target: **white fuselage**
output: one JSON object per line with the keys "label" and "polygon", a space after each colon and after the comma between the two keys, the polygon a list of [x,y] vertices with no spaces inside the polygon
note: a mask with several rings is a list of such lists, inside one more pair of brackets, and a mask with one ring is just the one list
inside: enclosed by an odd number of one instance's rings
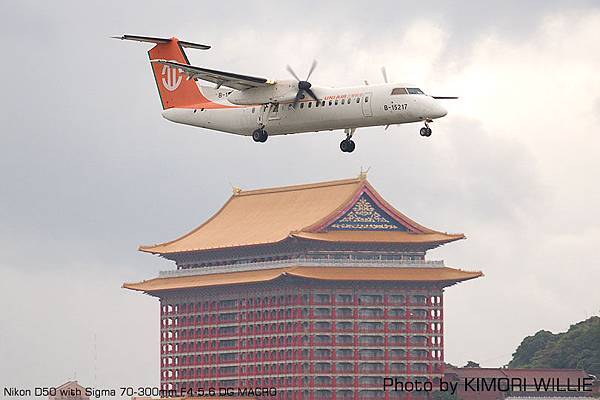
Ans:
{"label": "white fuselage", "polygon": [[[170,121],[230,133],[249,136],[258,128],[263,128],[271,135],[278,135],[362,127],[398,124],[432,120],[446,115],[447,111],[432,97],[422,94],[391,94],[393,89],[406,86],[398,84],[382,84],[351,87],[331,88],[313,86],[313,90],[320,101],[317,106],[316,101],[307,96],[294,108],[291,103],[245,105],[241,107],[226,100],[235,90],[227,88],[213,88],[200,86],[201,93],[212,102],[212,106],[205,108],[171,108],[163,111],[163,116]],[[290,84],[290,90],[297,90],[294,84]]]}

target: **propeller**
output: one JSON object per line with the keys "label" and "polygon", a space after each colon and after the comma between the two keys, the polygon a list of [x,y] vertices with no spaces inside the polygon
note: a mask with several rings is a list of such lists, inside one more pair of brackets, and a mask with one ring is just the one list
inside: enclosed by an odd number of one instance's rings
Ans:
{"label": "propeller", "polygon": [[308,80],[317,66],[317,61],[314,59],[312,64],[305,80],[301,80],[294,71],[288,64],[286,70],[298,81],[298,91],[295,98],[293,103],[293,107],[296,108],[296,106],[303,96],[305,92],[316,101],[318,102],[319,100],[312,90],[311,88],[311,84]]}

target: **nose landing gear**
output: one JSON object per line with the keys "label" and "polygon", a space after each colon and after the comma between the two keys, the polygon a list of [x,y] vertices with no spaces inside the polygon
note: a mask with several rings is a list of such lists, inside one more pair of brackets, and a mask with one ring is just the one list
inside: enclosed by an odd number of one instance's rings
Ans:
{"label": "nose landing gear", "polygon": [[356,130],[356,128],[347,128],[344,130],[346,134],[346,139],[342,140],[340,144],[340,148],[342,152],[346,152],[350,153],[354,151],[355,149],[355,142],[351,139]]}
{"label": "nose landing gear", "polygon": [[425,120],[427,121],[424,121],[425,126],[420,129],[420,135],[424,137],[428,137],[431,136],[432,132],[432,130],[429,126],[429,122],[433,122],[429,120]]}
{"label": "nose landing gear", "polygon": [[268,133],[262,128],[258,128],[260,129],[257,129],[253,132],[252,137],[255,142],[263,142],[263,143],[267,140],[268,136]]}

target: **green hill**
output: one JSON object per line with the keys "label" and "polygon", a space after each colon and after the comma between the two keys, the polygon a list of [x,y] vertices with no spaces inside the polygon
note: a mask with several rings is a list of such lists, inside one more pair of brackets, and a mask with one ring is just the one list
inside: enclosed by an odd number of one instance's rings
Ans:
{"label": "green hill", "polygon": [[571,368],[582,369],[593,375],[600,376],[600,317],[595,316],[571,326],[567,332],[555,334],[542,330],[531,336],[525,338],[514,353],[512,361],[507,365],[511,368]]}

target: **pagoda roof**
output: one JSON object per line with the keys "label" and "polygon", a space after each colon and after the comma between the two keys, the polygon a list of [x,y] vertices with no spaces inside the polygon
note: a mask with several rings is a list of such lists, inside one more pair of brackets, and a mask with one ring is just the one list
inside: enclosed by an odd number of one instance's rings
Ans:
{"label": "pagoda roof", "polygon": [[284,277],[292,277],[326,281],[375,281],[380,282],[384,281],[393,282],[445,282],[452,284],[484,276],[482,272],[478,271],[472,272],[446,267],[437,268],[391,267],[323,267],[298,266],[292,267],[236,272],[230,272],[173,277],[160,277],[136,283],[124,283],[123,288],[150,293],[159,291],[196,288],[229,285],[269,282]]}
{"label": "pagoda roof", "polygon": [[362,175],[358,178],[255,190],[237,190],[216,214],[194,230],[174,240],[156,245],[140,246],[141,251],[163,255],[176,253],[193,252],[258,245],[273,244],[292,238],[332,242],[359,242],[411,244],[425,244],[433,247],[464,238],[464,234],[450,234],[433,230],[416,223],[386,202]]}

